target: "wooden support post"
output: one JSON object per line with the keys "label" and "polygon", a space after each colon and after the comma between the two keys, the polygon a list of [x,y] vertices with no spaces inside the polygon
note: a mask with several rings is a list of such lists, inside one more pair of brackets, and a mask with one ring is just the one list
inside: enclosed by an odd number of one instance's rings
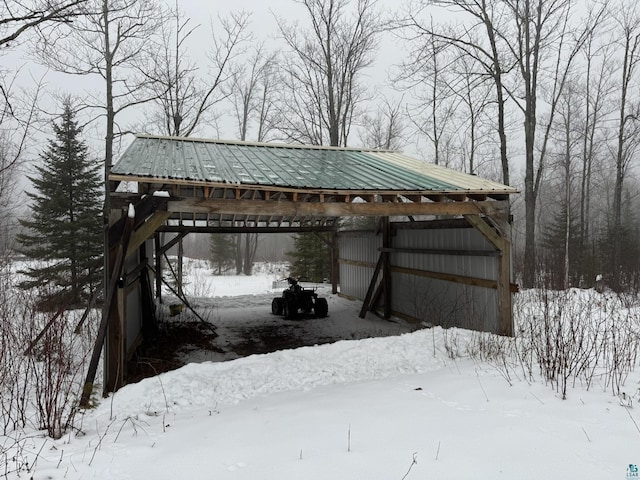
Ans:
{"label": "wooden support post", "polygon": [[464,215],[464,218],[486,238],[500,253],[498,260],[497,291],[498,329],[498,334],[509,336],[513,336],[512,302],[511,293],[511,274],[510,241],[505,237],[506,233],[502,233],[495,230],[479,215]]}
{"label": "wooden support post", "polygon": [[499,333],[506,336],[514,336],[513,326],[512,305],[511,282],[511,255],[510,242],[505,238],[501,257],[499,257],[499,264],[497,284],[498,283],[497,295],[499,299]]}
{"label": "wooden support post", "polygon": [[390,249],[392,248],[392,238],[389,217],[384,217],[382,224],[383,245],[383,249],[387,249],[382,251],[383,265],[383,280],[384,284],[383,288],[384,306],[383,314],[385,319],[389,319],[391,317],[392,305],[392,289]]}
{"label": "wooden support post", "polygon": [[331,238],[331,274],[332,294],[338,294],[339,272],[339,257],[338,238],[337,231],[333,231]]}
{"label": "wooden support post", "polygon": [[[110,252],[105,245],[109,259],[108,274],[109,282],[106,286],[105,297],[105,304],[102,317],[93,351],[81,397],[80,405],[87,407],[92,391],[101,352],[107,338],[107,328],[111,329],[113,320],[113,327],[118,329],[117,316],[117,305],[115,291],[124,266],[128,246],[135,223],[134,218],[128,217],[125,224],[120,244]],[[112,375],[116,376],[118,365],[113,365],[113,361],[118,361],[119,356],[111,357],[111,348],[124,349],[121,343],[118,347],[117,340],[118,336],[113,335],[117,345],[108,345],[105,349],[105,377],[104,392],[112,391],[118,386],[109,382]],[[113,332],[109,332],[110,338]]]}
{"label": "wooden support post", "polygon": [[159,253],[161,249],[161,237],[162,233],[156,232],[154,236],[154,245],[155,267],[155,296],[158,302],[162,304],[162,297],[161,293],[162,285],[162,255]]}
{"label": "wooden support post", "polygon": [[184,252],[183,237],[181,237],[178,242],[178,248],[177,271],[177,289],[181,296],[184,296],[183,287],[183,262]]}
{"label": "wooden support post", "polygon": [[103,390],[103,396],[106,397],[108,393],[117,391],[124,383],[126,376],[126,326],[125,318],[126,312],[125,308],[127,294],[124,288],[123,283],[119,280],[116,285],[111,309],[110,310],[106,345],[104,385]]}

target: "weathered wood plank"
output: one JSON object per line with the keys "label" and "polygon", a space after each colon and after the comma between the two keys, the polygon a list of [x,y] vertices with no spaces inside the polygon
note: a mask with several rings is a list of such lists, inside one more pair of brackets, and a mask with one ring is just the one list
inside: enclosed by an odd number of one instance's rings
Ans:
{"label": "weathered wood plank", "polygon": [[501,252],[498,261],[498,276],[496,284],[497,292],[498,333],[504,335],[509,336],[513,336],[512,301],[511,295],[512,287],[510,280],[511,266],[510,242],[506,237],[506,233],[494,230],[483,218],[478,215],[465,215],[464,218],[472,225],[490,242]]}
{"label": "weathered wood plank", "polygon": [[446,273],[423,270],[394,266],[391,267],[392,272],[405,274],[429,278],[463,284],[486,288],[497,289],[497,282],[494,280],[484,279],[480,278]]}
{"label": "weathered wood plank", "polygon": [[495,251],[483,250],[464,250],[442,249],[431,249],[409,248],[400,248],[397,247],[393,248],[382,248],[378,251],[394,253],[409,253],[431,255],[461,256],[495,257],[500,256],[500,251],[494,250]]}
{"label": "weathered wood plank", "polygon": [[377,279],[383,264],[383,259],[384,255],[381,254],[376,265],[364,300],[362,306],[359,316],[361,318],[365,318],[366,313],[370,308],[370,302],[376,286]]}
{"label": "weathered wood plank", "polygon": [[170,213],[161,211],[156,211],[153,215],[134,232],[129,243],[126,255],[127,257],[136,252],[139,247],[148,239],[152,237],[157,229],[166,222],[170,215]]}
{"label": "weathered wood plank", "polygon": [[169,200],[167,210],[172,213],[182,212],[187,213],[245,215],[264,215],[267,211],[270,215],[298,217],[371,216],[432,215],[471,215],[478,214],[481,208],[488,211],[494,208],[491,201],[485,202],[448,202],[436,203],[432,202],[414,203],[333,203],[250,200],[233,200],[190,198],[186,198],[179,200]]}

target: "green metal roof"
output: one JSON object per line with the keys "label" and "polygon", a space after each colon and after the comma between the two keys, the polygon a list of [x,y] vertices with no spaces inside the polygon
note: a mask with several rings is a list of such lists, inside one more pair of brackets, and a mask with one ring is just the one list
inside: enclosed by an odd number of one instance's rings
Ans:
{"label": "green metal roof", "polygon": [[155,179],[179,180],[220,184],[269,186],[286,188],[373,191],[476,192],[507,194],[517,192],[513,188],[459,172],[429,164],[397,152],[273,144],[261,143],[233,142],[176,137],[165,137],[138,135],[116,164],[112,167],[111,178],[133,177]]}

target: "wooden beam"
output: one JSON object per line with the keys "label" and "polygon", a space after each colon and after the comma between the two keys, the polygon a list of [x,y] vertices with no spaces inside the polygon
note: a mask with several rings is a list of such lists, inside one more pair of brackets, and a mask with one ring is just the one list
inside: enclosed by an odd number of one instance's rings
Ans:
{"label": "wooden beam", "polygon": [[[111,199],[111,205],[114,210],[122,210],[128,208],[129,203],[135,205],[135,214],[134,229],[139,228],[151,214],[157,211],[162,211],[166,210],[166,204],[167,198],[148,195],[141,197],[139,195],[134,197],[116,197]],[[125,223],[128,217],[125,215],[119,218],[114,224],[109,227],[109,246],[110,248],[117,244],[122,237]],[[125,199],[130,200],[125,203],[123,202]]]}
{"label": "wooden beam", "polygon": [[404,222],[393,222],[391,227],[395,230],[421,230],[444,229],[463,229],[474,228],[463,218],[454,218],[450,219],[439,219],[422,221]]}
{"label": "wooden beam", "polygon": [[157,251],[156,249],[157,255],[162,255],[166,254],[166,252],[174,246],[183,238],[189,233],[191,232],[188,231],[180,231],[179,233],[168,242],[160,247]]}
{"label": "wooden beam", "polygon": [[495,289],[497,288],[497,282],[494,280],[485,279],[474,277],[438,272],[408,268],[404,267],[392,266],[391,271],[395,273],[399,273],[445,281],[474,286]]}
{"label": "wooden beam", "polygon": [[501,255],[500,251],[494,250],[464,250],[442,249],[431,249],[409,248],[382,248],[378,250],[383,252],[387,251],[391,253],[407,253],[431,255],[463,256],[496,257]]}
{"label": "wooden beam", "polygon": [[488,195],[486,194],[469,194],[468,197],[473,200],[479,201],[483,201],[487,199]]}
{"label": "wooden beam", "polygon": [[127,287],[136,281],[142,271],[147,268],[148,264],[148,259],[144,257],[132,271],[124,272],[122,277],[124,286]]}
{"label": "wooden beam", "polygon": [[[480,215],[465,215],[464,218],[472,225],[490,242],[500,251],[500,255],[498,259],[497,298],[498,322],[498,333],[507,336],[513,336],[512,300],[511,295],[511,262],[510,243],[504,232],[495,231]],[[498,217],[495,222],[502,223]]]}
{"label": "wooden beam", "polygon": [[434,202],[442,202],[445,198],[446,197],[442,194],[429,194],[431,195],[426,195],[428,199],[432,200]]}
{"label": "wooden beam", "polygon": [[126,254],[127,257],[136,252],[139,247],[148,239],[152,237],[157,229],[166,222],[166,221],[170,216],[170,212],[156,211],[152,216],[135,231],[131,238]]}
{"label": "wooden beam", "polygon": [[476,214],[470,215],[464,215],[465,220],[471,224],[475,228],[491,243],[499,250],[502,251],[504,244],[504,238],[497,232],[486,223],[480,216]]}
{"label": "wooden beam", "polygon": [[379,300],[383,293],[384,289],[384,282],[380,282],[370,302],[371,306],[370,310],[371,310],[375,309],[377,304],[378,304]]}
{"label": "wooden beam", "polygon": [[[324,224],[311,227],[286,227],[266,226],[262,227],[258,226],[252,227],[213,227],[183,225],[181,226],[175,225],[164,225],[158,228],[157,232],[170,233],[247,233],[287,233],[332,232],[337,228],[332,224]],[[274,220],[268,220],[269,224],[276,223]],[[282,223],[280,220],[278,223]]]}
{"label": "wooden beam", "polygon": [[[391,265],[391,271],[393,272],[429,278],[480,287],[493,289],[497,289],[497,282],[493,280],[483,279],[475,277],[469,277],[438,272],[400,267]],[[346,259],[339,259],[340,264],[350,265],[365,268],[374,269],[377,265],[373,263]],[[517,284],[510,284],[510,291],[513,293],[519,292],[519,288]]]}
{"label": "wooden beam", "polygon": [[365,296],[359,315],[360,318],[365,318],[367,311],[371,308],[370,304],[375,288],[378,276],[382,267],[383,263],[383,254],[380,254],[379,258],[374,270],[368,289]]}
{"label": "wooden beam", "polygon": [[161,294],[162,281],[161,277],[162,273],[162,256],[157,253],[161,248],[161,242],[160,233],[156,231],[154,235],[154,246],[155,272],[155,296],[160,304],[162,301],[162,292]]}
{"label": "wooden beam", "polygon": [[470,215],[477,214],[481,211],[491,211],[496,207],[492,201],[482,202],[448,202],[398,203],[334,203],[246,200],[229,200],[194,198],[185,198],[180,200],[169,200],[167,210],[172,213],[226,214],[231,215],[263,215],[267,212],[273,216],[304,217],[374,216],[440,215]]}
{"label": "wooden beam", "polygon": [[60,307],[46,325],[36,337],[35,339],[30,342],[27,348],[22,355],[29,355],[34,347],[51,327],[54,323],[65,311],[63,307]]}

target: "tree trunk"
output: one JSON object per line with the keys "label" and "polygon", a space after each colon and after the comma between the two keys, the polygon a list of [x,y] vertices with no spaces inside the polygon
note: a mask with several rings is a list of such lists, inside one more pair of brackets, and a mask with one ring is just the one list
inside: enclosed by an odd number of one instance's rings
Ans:
{"label": "tree trunk", "polygon": [[565,230],[564,235],[564,265],[563,286],[565,290],[569,288],[570,284],[569,280],[570,278],[569,272],[570,266],[570,234],[571,226],[570,217],[571,213],[570,202],[571,197],[570,193],[571,183],[571,108],[569,104],[566,120],[565,118],[565,180],[564,184],[565,194],[564,203],[565,201]]}

